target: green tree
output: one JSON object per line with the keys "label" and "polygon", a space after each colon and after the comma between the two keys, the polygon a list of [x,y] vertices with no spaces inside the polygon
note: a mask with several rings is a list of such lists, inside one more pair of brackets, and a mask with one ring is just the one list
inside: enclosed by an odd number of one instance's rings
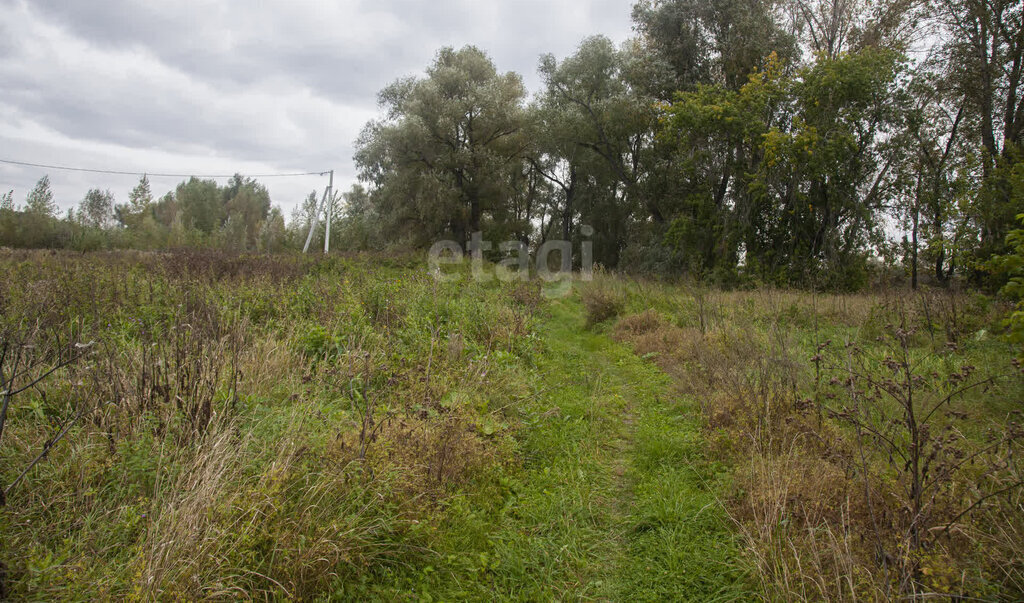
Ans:
{"label": "green tree", "polygon": [[572,163],[586,160],[588,155],[600,159],[622,188],[615,195],[623,208],[633,204],[645,208],[649,218],[658,223],[665,222],[664,214],[655,195],[643,195],[640,184],[648,174],[652,162],[651,145],[652,133],[657,121],[657,113],[652,99],[639,94],[622,78],[625,58],[605,36],[595,36],[584,40],[575,54],[559,62],[551,55],[542,56],[539,70],[546,86],[542,100],[547,111],[555,111],[560,140],[556,141],[562,161],[572,158]]}
{"label": "green tree", "polygon": [[261,229],[270,212],[271,202],[268,190],[253,179],[236,174],[223,189],[223,201],[226,221],[231,224],[233,247],[241,249],[257,249]]}
{"label": "green tree", "polygon": [[279,206],[273,206],[268,213],[266,219],[261,223],[259,237],[258,250],[270,253],[278,252],[284,249],[287,241],[287,231],[284,216]]}
{"label": "green tree", "polygon": [[311,224],[318,219],[319,198],[316,190],[309,193],[302,202],[296,205],[293,209],[289,225],[291,238],[294,246],[302,248],[308,235]]}
{"label": "green tree", "polygon": [[338,218],[336,228],[332,225],[332,249],[336,248],[335,239],[337,239],[337,249],[360,250],[367,250],[379,247],[381,235],[378,226],[380,220],[371,201],[370,195],[363,186],[354,183],[350,190],[341,195],[338,211],[334,215]]}
{"label": "green tree", "polygon": [[988,257],[1006,251],[1006,236],[1015,224],[1015,216],[1024,209],[1014,194],[1012,180],[1017,166],[1024,158],[1024,69],[1024,6],[1017,0],[940,0],[935,6],[943,32],[943,46],[947,72],[970,117],[970,134],[980,149],[982,181],[972,212],[981,238],[975,254],[980,266]]}
{"label": "green tree", "polygon": [[48,175],[44,175],[30,192],[26,198],[25,211],[39,216],[55,217],[57,212],[57,206],[55,202]]}
{"label": "green tree", "polygon": [[222,225],[225,215],[225,209],[220,189],[214,180],[204,180],[193,177],[178,185],[174,193],[174,199],[181,216],[181,226],[187,229],[194,229],[208,236]]}
{"label": "green tree", "polygon": [[970,199],[976,192],[976,172],[969,142],[965,135],[968,118],[965,104],[953,94],[949,94],[944,75],[925,66],[917,68],[910,81],[907,106],[901,108],[905,128],[898,143],[904,152],[898,154],[897,167],[902,191],[896,203],[896,212],[910,233],[908,252],[912,287],[917,288],[920,258],[929,263],[935,283],[946,284],[953,276],[966,249],[965,241],[971,239],[968,208]]}
{"label": "green tree", "polygon": [[141,212],[147,210],[153,199],[151,188],[147,175],[143,175],[140,179],[138,183],[129,194],[129,203],[135,212]]}
{"label": "green tree", "polygon": [[739,91],[733,92],[723,86],[700,87],[694,92],[682,94],[667,110],[662,137],[676,145],[686,202],[679,208],[667,236],[675,244],[703,253],[703,268],[727,269],[743,256],[747,271],[769,280],[783,282],[811,282],[826,277],[833,286],[856,286],[862,277],[867,249],[879,239],[878,218],[893,191],[893,139],[900,126],[898,73],[900,54],[870,47],[834,60],[820,54],[817,61],[790,75],[774,58],[765,70],[754,73]]}
{"label": "green tree", "polygon": [[560,61],[550,54],[541,57],[539,68],[545,86],[531,107],[530,145],[527,155],[530,167],[519,176],[526,206],[539,213],[537,244],[552,238],[579,241],[584,225],[593,245],[595,261],[614,267],[628,241],[630,228],[645,212],[639,184],[646,174],[651,128],[654,123],[654,113],[649,100],[633,92],[622,77],[626,58],[604,35],[584,39],[574,54]]}
{"label": "green tree", "polygon": [[472,233],[503,217],[512,193],[508,190],[509,172],[522,155],[523,101],[525,93],[520,77],[514,73],[499,73],[487,54],[470,45],[459,50],[442,48],[424,78],[399,80],[383,90],[378,97],[386,113],[385,119],[367,124],[357,143],[356,159],[361,179],[375,187],[371,195],[391,237],[407,236],[422,245],[438,236],[451,235],[465,245]]}
{"label": "green tree", "polygon": [[878,242],[877,221],[892,192],[893,146],[889,142],[900,128],[898,73],[902,57],[896,52],[869,47],[833,60],[821,55],[815,64],[803,69],[790,85],[794,111],[788,119],[769,130],[764,139],[764,156],[752,185],[756,204],[754,212],[759,218],[748,240],[747,252],[768,262],[769,269],[781,268],[797,279],[824,279],[834,286],[858,286],[867,247]]}
{"label": "green tree", "polygon": [[109,190],[90,189],[80,203],[77,215],[79,221],[84,225],[95,228],[106,228],[111,225],[114,215],[114,196]]}
{"label": "green tree", "polygon": [[633,8],[632,17],[639,36],[640,51],[637,55],[638,82],[659,99],[670,101],[677,91],[692,91],[700,84],[722,85],[731,90],[738,90],[746,81],[747,77],[769,54],[774,53],[788,63],[798,55],[794,37],[785,30],[774,16],[778,9],[774,2],[762,0],[640,0]]}
{"label": "green tree", "polygon": [[122,226],[131,230],[136,230],[151,212],[153,201],[152,191],[147,176],[143,175],[130,193],[128,203],[115,205],[114,211],[117,222]]}

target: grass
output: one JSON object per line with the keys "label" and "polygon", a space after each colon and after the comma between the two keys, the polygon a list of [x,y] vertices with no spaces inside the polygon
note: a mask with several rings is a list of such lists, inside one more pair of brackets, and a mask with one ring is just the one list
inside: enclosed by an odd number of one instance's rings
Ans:
{"label": "grass", "polygon": [[218,598],[236,596],[354,599],[602,599],[737,596],[745,589],[743,563],[720,505],[715,504],[713,467],[701,455],[699,423],[690,403],[672,394],[665,374],[587,323],[579,296],[546,302],[534,284],[434,283],[415,262],[358,256],[318,261],[295,257],[245,257],[196,254],[67,254],[3,252],[3,341],[19,344],[33,375],[40,375],[81,342],[95,341],[88,354],[13,399],[0,450],[2,482],[9,485],[68,417],[76,417],[63,440],[11,490],[0,517],[8,595],[29,598]]}
{"label": "grass", "polygon": [[383,586],[376,594],[387,599],[403,593],[438,599],[517,600],[736,600],[752,596],[737,542],[714,492],[717,481],[702,453],[700,427],[691,402],[673,400],[667,376],[603,334],[586,330],[579,301],[568,299],[551,302],[539,321],[538,334],[543,344],[532,373],[535,391],[519,409],[518,457],[522,463],[518,471],[498,476],[491,486],[452,501],[435,527],[434,559],[423,569],[387,577],[403,587]]}
{"label": "grass", "polygon": [[[1022,441],[1018,425],[1024,388],[1013,347],[991,330],[1006,308],[981,296],[952,291],[905,292],[892,290],[860,295],[829,295],[769,290],[723,292],[699,287],[618,281],[595,284],[598,289],[618,288],[627,301],[613,334],[674,377],[684,392],[699,400],[709,454],[729,470],[727,507],[765,599],[889,599],[899,596],[958,596],[1014,599],[1024,586],[1020,550],[1012,535],[1021,533],[1021,475],[1014,461]],[[911,457],[915,448],[911,437],[919,438],[926,495],[918,505],[913,498]],[[912,400],[918,424],[908,429],[902,399]],[[952,393],[936,414],[926,412]],[[907,371],[899,364],[906,353]]]}
{"label": "grass", "polygon": [[[1003,372],[1016,352],[992,331],[1004,309],[988,298],[945,292],[818,295],[788,290],[726,291],[605,276],[550,300],[537,283],[434,282],[415,258],[368,256],[305,257],[119,253],[74,254],[0,251],[0,335],[21,356],[20,383],[82,355],[13,399],[0,442],[0,480],[8,486],[65,426],[67,434],[10,491],[0,511],[2,586],[11,599],[216,599],[242,597],[329,600],[839,600],[933,594],[1012,599],[1022,591],[1020,490],[1009,489],[956,521],[953,533],[937,532],[964,504],[1013,481],[1015,464],[999,465],[1018,444],[1013,438],[942,480],[927,515],[927,546],[906,555],[905,471],[863,440],[842,409],[866,401],[845,381],[851,361],[875,379],[891,378],[892,333],[902,318],[921,379],[913,382],[920,405],[945,391],[945,381]],[[1013,431],[1024,389],[1016,373],[957,397],[933,424],[934,432],[956,434],[937,455],[945,463]],[[898,418],[899,406],[875,403],[871,417]]]}

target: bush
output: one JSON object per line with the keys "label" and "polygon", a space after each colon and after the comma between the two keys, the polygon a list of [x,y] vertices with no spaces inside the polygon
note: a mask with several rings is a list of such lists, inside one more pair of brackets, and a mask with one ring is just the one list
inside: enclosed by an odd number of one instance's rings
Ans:
{"label": "bush", "polygon": [[618,316],[623,311],[625,304],[625,298],[622,293],[602,284],[597,284],[582,290],[581,297],[586,310],[587,326],[591,327]]}

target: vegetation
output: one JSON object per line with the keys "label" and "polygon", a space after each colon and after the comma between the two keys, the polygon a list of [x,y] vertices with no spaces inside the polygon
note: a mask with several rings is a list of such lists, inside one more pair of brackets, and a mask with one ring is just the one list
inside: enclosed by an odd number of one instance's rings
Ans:
{"label": "vegetation", "polygon": [[[142,599],[563,600],[838,600],[948,597],[987,600],[1024,599],[1024,475],[1021,470],[1024,333],[1024,18],[1021,3],[1004,0],[881,1],[641,0],[632,9],[636,37],[618,48],[602,35],[585,39],[570,57],[541,56],[542,89],[529,97],[518,74],[501,72],[481,48],[441,49],[421,77],[403,78],[380,91],[381,116],[364,127],[354,158],[362,181],[340,196],[310,194],[287,221],[262,184],[238,174],[225,184],[192,177],[158,199],[144,176],[124,203],[95,188],[62,218],[46,175],[19,205],[9,191],[0,206],[0,599]],[[422,252],[440,240],[455,241],[474,261],[432,275]],[[332,255],[313,258],[294,252],[326,231],[317,221],[322,204],[332,204]],[[547,250],[560,240],[560,264],[579,268],[585,282],[543,279]],[[512,266],[525,249],[542,264],[504,279],[471,277]]]}
{"label": "vegetation", "polygon": [[[337,219],[330,248],[349,250],[426,248],[440,239],[455,240],[465,249],[475,231],[486,241],[520,241],[536,251],[546,240],[591,241],[598,264],[641,273],[693,277],[723,286],[758,283],[856,291],[888,268],[900,272],[916,287],[922,279],[941,286],[958,277],[992,292],[1006,284],[1006,275],[992,271],[990,261],[1011,251],[1006,240],[1024,206],[1020,175],[1024,126],[1022,15],[1020,4],[1009,0],[943,0],[939,2],[801,0],[780,4],[758,0],[640,0],[632,10],[636,37],[618,48],[600,34],[583,40],[573,56],[540,58],[541,89],[528,96],[519,74],[500,71],[482,48],[441,48],[422,76],[399,79],[379,93],[381,117],[367,124],[356,143],[355,163],[362,183],[331,199]],[[320,206],[315,192],[296,207],[289,225],[261,185],[240,175],[224,185],[192,178],[156,200],[145,177],[123,205],[101,190],[88,191],[76,210],[61,220],[45,175],[19,208],[10,192],[0,206],[0,235],[7,246],[87,249],[204,247],[240,251],[273,251],[302,247]],[[497,247],[488,259],[500,261]]]}
{"label": "vegetation", "polygon": [[568,297],[550,299],[536,282],[434,281],[418,261],[395,256],[308,258],[189,254],[7,252],[2,255],[4,408],[0,438],[4,588],[10,597],[224,597],[238,592],[305,598],[668,598],[858,598],[929,592],[1014,599],[1023,588],[1020,544],[1019,404],[1024,388],[1012,345],[987,332],[1007,309],[987,298],[952,292],[827,295],[781,291],[735,292],[601,276]]}
{"label": "vegetation", "polygon": [[949,292],[824,295],[765,289],[754,292],[726,292],[638,283],[627,288],[627,314],[613,325],[613,334],[674,377],[682,395],[700,401],[710,456],[733,470],[722,499],[741,535],[765,597],[772,599],[891,599],[900,596],[945,595],[1013,600],[1022,588],[1019,543],[1022,474],[1014,459],[1021,449],[1020,403],[1023,383],[1012,345],[991,336],[986,328],[1005,311],[986,298]]}

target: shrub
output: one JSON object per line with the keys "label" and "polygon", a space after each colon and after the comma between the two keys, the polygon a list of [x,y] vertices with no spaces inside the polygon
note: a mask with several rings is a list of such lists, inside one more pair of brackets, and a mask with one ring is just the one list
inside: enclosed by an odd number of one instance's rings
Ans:
{"label": "shrub", "polygon": [[597,284],[593,286],[584,288],[581,295],[586,312],[587,326],[592,327],[617,316],[622,312],[625,306],[625,299],[622,293],[602,284]]}

